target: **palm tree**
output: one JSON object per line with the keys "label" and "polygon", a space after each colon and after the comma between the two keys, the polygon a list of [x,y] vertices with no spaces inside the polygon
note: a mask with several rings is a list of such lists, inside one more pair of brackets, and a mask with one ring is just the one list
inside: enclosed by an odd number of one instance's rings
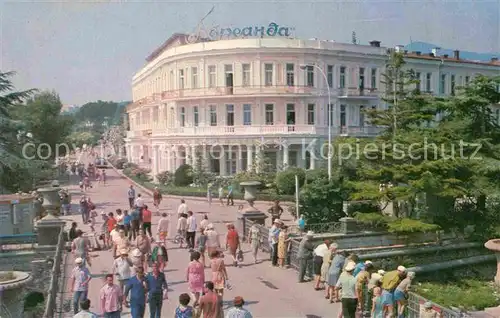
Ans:
{"label": "palm tree", "polygon": [[32,89],[21,91],[14,91],[14,86],[10,78],[15,75],[15,72],[4,72],[0,71],[0,177],[0,186],[7,188],[12,188],[13,184],[9,181],[9,176],[15,175],[15,171],[19,169],[27,168],[31,166],[30,161],[22,156],[22,146],[20,145],[19,132],[23,130],[22,122],[13,118],[12,114],[16,106],[23,102],[34,94],[38,90]]}

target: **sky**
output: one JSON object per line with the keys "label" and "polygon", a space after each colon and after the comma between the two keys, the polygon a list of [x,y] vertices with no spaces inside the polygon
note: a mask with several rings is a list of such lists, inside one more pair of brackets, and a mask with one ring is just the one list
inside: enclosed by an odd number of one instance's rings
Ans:
{"label": "sky", "polygon": [[0,68],[2,72],[13,71],[17,73],[13,81],[17,89],[33,88],[54,90],[58,92],[64,104],[83,104],[90,101],[103,100],[123,101],[131,99],[131,78],[145,63],[145,58],[175,32],[191,33],[201,18],[215,5],[215,10],[206,21],[206,25],[216,25],[238,27],[267,25],[273,21],[282,26],[295,27],[295,37],[307,39],[313,37],[349,43],[354,30],[361,45],[373,40],[381,40],[383,46],[406,45],[412,40],[433,43],[445,48],[488,53],[500,52],[500,0],[425,1],[419,0],[380,1],[376,0],[282,1],[235,0],[213,2],[207,1],[21,1],[0,0]]}

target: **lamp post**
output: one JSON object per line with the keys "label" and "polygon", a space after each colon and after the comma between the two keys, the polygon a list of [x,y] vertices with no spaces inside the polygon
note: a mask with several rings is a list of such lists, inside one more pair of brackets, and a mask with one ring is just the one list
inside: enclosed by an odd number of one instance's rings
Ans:
{"label": "lamp post", "polygon": [[300,66],[300,70],[307,70],[308,67],[313,67],[317,69],[322,75],[324,79],[328,94],[327,117],[328,117],[327,121],[328,125],[328,158],[327,156],[328,164],[328,180],[331,181],[332,169],[332,153],[331,148],[332,136],[331,127],[332,123],[331,121],[332,109],[331,99],[330,88],[327,77],[323,69],[315,64],[305,64]]}

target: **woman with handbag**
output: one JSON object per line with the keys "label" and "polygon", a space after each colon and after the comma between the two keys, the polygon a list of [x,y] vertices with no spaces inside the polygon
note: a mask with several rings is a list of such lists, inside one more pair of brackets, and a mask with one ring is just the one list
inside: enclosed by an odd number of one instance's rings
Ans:
{"label": "woman with handbag", "polygon": [[238,265],[237,252],[240,248],[240,242],[239,235],[235,228],[236,227],[232,224],[227,224],[228,231],[226,239],[226,248],[229,252],[233,260],[233,264],[235,267]]}

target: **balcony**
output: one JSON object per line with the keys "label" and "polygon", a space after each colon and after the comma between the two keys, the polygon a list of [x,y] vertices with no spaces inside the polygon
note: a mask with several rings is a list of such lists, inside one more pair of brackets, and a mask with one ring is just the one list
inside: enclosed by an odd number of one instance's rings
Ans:
{"label": "balcony", "polygon": [[365,88],[363,89],[354,87],[350,87],[348,88],[338,89],[338,97],[341,99],[376,99],[380,96],[378,96],[378,91],[375,89],[369,88]]}
{"label": "balcony", "polygon": [[[190,127],[183,127],[156,129],[152,131],[152,136],[169,136],[173,137],[180,136],[226,136],[230,135],[243,136],[256,136],[275,135],[300,136],[305,135],[318,136],[326,136],[328,133],[328,128],[325,126],[301,125],[262,125],[242,126],[212,126]],[[332,131],[333,135],[342,136],[375,136],[380,132],[381,128],[375,127],[332,127]]]}

